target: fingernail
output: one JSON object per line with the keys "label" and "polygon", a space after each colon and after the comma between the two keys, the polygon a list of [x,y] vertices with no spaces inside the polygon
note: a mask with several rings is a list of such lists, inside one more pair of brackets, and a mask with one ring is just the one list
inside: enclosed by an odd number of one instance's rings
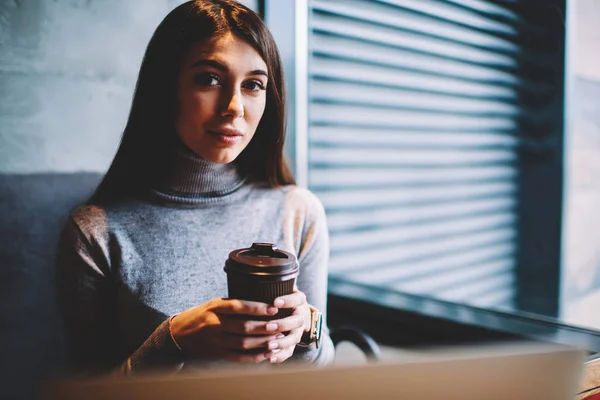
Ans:
{"label": "fingernail", "polygon": [[281,339],[285,338],[285,335],[283,334],[279,334],[274,338],[277,339]]}
{"label": "fingernail", "polygon": [[271,322],[266,325],[266,330],[269,331],[273,331],[277,330],[279,324]]}
{"label": "fingernail", "polygon": [[278,312],[278,308],[274,307],[268,307],[267,310],[267,314],[272,315],[276,314]]}
{"label": "fingernail", "polygon": [[273,353],[277,353],[281,351],[281,349],[274,349],[270,352]]}
{"label": "fingernail", "polygon": [[274,342],[270,342],[268,345],[268,349],[276,349],[278,347],[278,343]]}
{"label": "fingernail", "polygon": [[275,357],[271,357],[269,361],[271,362],[269,363],[275,363],[277,362],[277,358]]}
{"label": "fingernail", "polygon": [[274,303],[275,306],[279,307],[283,306],[285,302],[284,301],[284,300],[279,298],[275,300]]}

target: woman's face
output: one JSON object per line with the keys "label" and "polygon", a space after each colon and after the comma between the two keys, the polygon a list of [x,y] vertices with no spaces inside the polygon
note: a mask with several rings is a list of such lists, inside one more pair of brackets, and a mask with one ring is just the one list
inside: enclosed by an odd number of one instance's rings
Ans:
{"label": "woman's face", "polygon": [[177,134],[184,144],[204,159],[216,163],[228,163],[236,159],[249,143],[253,136],[264,112],[266,103],[266,89],[268,82],[267,67],[265,62],[253,47],[231,34],[222,37],[197,43],[189,50],[182,63],[178,81],[177,98],[178,104],[176,124]]}

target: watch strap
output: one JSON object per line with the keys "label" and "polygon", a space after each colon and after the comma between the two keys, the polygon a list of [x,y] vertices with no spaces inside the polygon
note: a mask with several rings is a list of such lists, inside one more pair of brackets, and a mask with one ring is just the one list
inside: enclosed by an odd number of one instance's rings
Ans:
{"label": "watch strap", "polygon": [[303,347],[307,347],[312,345],[314,343],[318,349],[320,343],[322,327],[322,313],[314,307],[310,306],[311,312],[310,325],[310,329],[308,332],[304,332],[300,342],[297,344]]}

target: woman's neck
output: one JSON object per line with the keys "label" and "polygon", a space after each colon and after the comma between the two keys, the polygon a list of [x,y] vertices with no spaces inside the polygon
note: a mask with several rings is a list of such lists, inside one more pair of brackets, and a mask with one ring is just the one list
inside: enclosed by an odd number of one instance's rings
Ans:
{"label": "woman's neck", "polygon": [[232,163],[219,164],[208,161],[202,158],[177,139],[171,146],[164,166],[154,182],[153,187],[155,191],[169,195],[188,198],[199,197],[217,197],[226,195],[233,192],[243,185],[244,179],[238,172],[236,165]]}

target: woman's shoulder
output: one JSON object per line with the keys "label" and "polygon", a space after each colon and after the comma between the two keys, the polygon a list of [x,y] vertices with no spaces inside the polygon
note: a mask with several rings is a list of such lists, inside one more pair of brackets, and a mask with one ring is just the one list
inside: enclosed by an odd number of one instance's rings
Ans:
{"label": "woman's shoulder", "polygon": [[97,205],[89,204],[85,204],[75,207],[70,213],[70,217],[75,221],[82,224],[92,224],[99,221],[106,219],[106,215],[107,213],[105,208]]}
{"label": "woman's shoulder", "polygon": [[260,201],[266,200],[277,203],[288,211],[312,213],[322,213],[324,208],[319,198],[312,192],[309,189],[292,184],[280,186],[274,188],[259,184],[255,184],[253,193],[256,199]]}
{"label": "woman's shoulder", "polygon": [[102,226],[107,224],[110,219],[111,225],[122,219],[128,219],[127,217],[144,211],[151,205],[135,198],[129,198],[105,204],[86,204],[80,205],[71,211],[70,216],[75,222],[82,226]]}
{"label": "woman's shoulder", "polygon": [[70,219],[84,231],[108,231],[110,227],[114,228],[128,222],[137,215],[146,211],[148,204],[141,202],[136,199],[124,199],[122,201],[100,205],[96,204],[87,204],[81,205],[73,209],[70,214]]}
{"label": "woman's shoulder", "polygon": [[90,241],[94,238],[106,237],[108,230],[108,220],[106,208],[96,205],[86,205],[88,204],[78,206],[71,211],[69,217],[71,224],[67,224],[67,228],[70,226],[76,229]]}
{"label": "woman's shoulder", "polygon": [[306,188],[295,185],[288,185],[283,187],[286,194],[286,200],[290,202],[299,206],[303,206],[311,208],[324,208],[320,200],[313,192]]}
{"label": "woman's shoulder", "polygon": [[293,185],[290,185],[283,187],[285,192],[285,208],[288,213],[299,214],[303,215],[307,218],[322,218],[325,214],[324,207],[321,201],[313,192],[306,188]]}

